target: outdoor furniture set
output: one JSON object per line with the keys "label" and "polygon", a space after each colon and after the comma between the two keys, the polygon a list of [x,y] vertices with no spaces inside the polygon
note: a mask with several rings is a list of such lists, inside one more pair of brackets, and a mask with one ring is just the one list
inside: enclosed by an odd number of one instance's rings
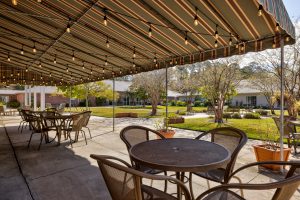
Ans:
{"label": "outdoor furniture set", "polygon": [[[89,128],[87,127],[89,120],[92,111],[87,111],[75,114],[63,115],[57,112],[53,111],[39,111],[19,110],[22,120],[20,123],[18,130],[23,131],[23,127],[28,125],[31,131],[31,135],[28,144],[28,148],[29,148],[33,134],[38,133],[40,134],[40,141],[38,149],[40,149],[43,140],[45,140],[45,143],[49,143],[55,140],[56,136],[58,140],[58,145],[60,145],[61,135],[64,134],[65,140],[69,138],[71,146],[73,147],[72,143],[78,141],[79,133],[82,133],[85,139],[87,145],[87,141],[86,137],[85,132],[82,128],[88,128],[89,133],[91,139],[91,134]],[[56,133],[55,137],[50,141],[48,133],[50,131],[55,131]],[[74,139],[72,139],[71,134],[72,132],[76,133]]]}
{"label": "outdoor furniture set", "polygon": [[[226,127],[213,129],[202,134],[194,139],[180,138],[176,138],[166,139],[157,131],[141,126],[127,126],[120,133],[120,137],[127,147],[131,161],[131,165],[120,159],[111,156],[101,155],[90,155],[93,159],[97,160],[99,167],[113,200],[121,199],[125,200],[130,199],[183,199],[194,199],[193,190],[198,188],[193,188],[192,175],[196,175],[206,179],[206,180],[221,183],[221,185],[210,189],[201,194],[196,199],[215,200],[224,199],[244,199],[242,189],[249,190],[259,190],[276,189],[272,199],[282,200],[290,199],[300,184],[300,176],[293,172],[300,167],[300,162],[280,162],[282,161],[252,163],[244,166],[235,171],[233,170],[238,154],[247,141],[247,136],[243,131],[233,128]],[[241,171],[252,166],[260,166],[265,164],[272,164],[290,166],[284,180],[262,184],[243,184],[236,174]],[[164,185],[164,189],[159,190],[157,186],[153,187],[152,180],[160,180]],[[175,183],[176,189],[176,196],[168,191],[167,185]],[[230,183],[233,178],[238,178],[239,184]],[[241,195],[231,190],[232,188],[241,190]],[[168,172],[175,173],[176,179],[170,176]],[[189,173],[189,178],[185,177],[185,173]],[[189,190],[185,185],[188,181]],[[147,180],[151,180],[150,184]]]}

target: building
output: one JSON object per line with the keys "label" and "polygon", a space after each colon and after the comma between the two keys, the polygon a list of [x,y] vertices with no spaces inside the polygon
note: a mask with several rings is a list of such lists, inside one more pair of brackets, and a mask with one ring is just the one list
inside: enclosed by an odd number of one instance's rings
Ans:
{"label": "building", "polygon": [[251,87],[251,85],[247,80],[242,80],[237,88],[237,95],[232,98],[231,103],[232,106],[243,107],[268,107],[269,105],[266,98],[261,91],[258,90],[253,87]]}

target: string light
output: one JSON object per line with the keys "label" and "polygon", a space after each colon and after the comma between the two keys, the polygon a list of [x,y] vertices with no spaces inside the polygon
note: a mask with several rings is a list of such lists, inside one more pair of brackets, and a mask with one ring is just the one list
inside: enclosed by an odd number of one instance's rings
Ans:
{"label": "string light", "polygon": [[49,77],[52,77],[52,75],[50,71]]}
{"label": "string light", "polygon": [[155,64],[157,61],[156,52],[154,55],[154,60],[153,60]]}
{"label": "string light", "polygon": [[56,55],[55,53],[54,61],[53,61],[55,65],[57,63],[56,59]]}
{"label": "string light", "polygon": [[43,1],[41,0],[37,0],[38,3],[41,3]]}
{"label": "string light", "polygon": [[106,72],[105,71],[104,67],[103,69],[102,67],[102,73]]}
{"label": "string light", "polygon": [[276,44],[275,37],[273,37],[273,39],[272,48],[276,48]]}
{"label": "string light", "polygon": [[136,66],[136,65],[134,61],[132,66],[133,66],[134,69]]}
{"label": "string light", "polygon": [[69,22],[67,26],[66,32],[69,33],[71,32],[70,26]]}
{"label": "string light", "polygon": [[196,7],[195,11],[196,11],[194,19],[194,25],[197,26],[198,26],[198,18],[197,11],[198,9]]}
{"label": "string light", "polygon": [[12,3],[15,7],[18,3],[17,0],[12,0]]}
{"label": "string light", "polygon": [[23,44],[20,52],[23,56],[24,53]]}
{"label": "string light", "polygon": [[280,24],[276,23],[275,31],[278,32],[279,32],[279,25]]}
{"label": "string light", "polygon": [[74,50],[73,51],[72,60],[75,61],[75,57]]}
{"label": "string light", "polygon": [[235,46],[236,49],[240,48],[239,47],[238,41]]}
{"label": "string light", "polygon": [[33,53],[36,53],[37,49],[36,51],[35,41],[34,44],[33,49]]}
{"label": "string light", "polygon": [[9,62],[11,61],[9,53],[7,59]]}
{"label": "string light", "polygon": [[218,41],[216,39],[215,42],[214,47],[217,48],[218,46]]}
{"label": "string light", "polygon": [[152,32],[151,23],[149,23],[149,27],[148,36],[151,37],[152,37]]}
{"label": "string light", "polygon": [[83,62],[82,67],[83,71],[85,68],[85,62]]}
{"label": "string light", "polygon": [[105,66],[109,65],[108,64],[107,59],[107,55],[104,57],[106,57],[105,62]]}
{"label": "string light", "polygon": [[28,67],[26,67],[25,72],[28,72]]}
{"label": "string light", "polygon": [[232,44],[232,38],[230,36],[229,42],[229,46],[233,45]]}
{"label": "string light", "polygon": [[107,36],[106,45],[106,47],[109,48],[110,46],[109,41]]}
{"label": "string light", "polygon": [[220,38],[219,37],[218,30],[218,25],[216,24],[215,38],[216,39]]}
{"label": "string light", "polygon": [[188,43],[187,36],[187,30],[185,33],[185,45],[189,44]]}
{"label": "string light", "polygon": [[241,44],[241,51],[244,51],[245,47],[244,48],[244,44]]}
{"label": "string light", "polygon": [[69,72],[69,68],[67,66],[66,70],[67,74]]}
{"label": "string light", "polygon": [[286,42],[289,42],[290,41],[290,37],[288,36],[286,36],[285,39]]}
{"label": "string light", "polygon": [[107,21],[106,10],[104,10],[104,15],[103,22],[106,27],[108,23]]}
{"label": "string light", "polygon": [[262,16],[262,7],[263,9],[262,5],[259,5],[258,12],[258,16]]}
{"label": "string light", "polygon": [[39,64],[40,69],[42,66],[41,61]]}

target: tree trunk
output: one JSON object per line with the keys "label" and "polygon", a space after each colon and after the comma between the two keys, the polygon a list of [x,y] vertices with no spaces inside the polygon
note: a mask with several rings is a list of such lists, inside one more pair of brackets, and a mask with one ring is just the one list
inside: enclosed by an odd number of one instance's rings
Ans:
{"label": "tree trunk", "polygon": [[297,116],[298,112],[297,114],[296,100],[293,98],[291,97],[287,99],[286,102],[287,109],[289,116],[296,118],[297,118]]}
{"label": "tree trunk", "polygon": [[145,100],[143,100],[142,107],[145,108]]}
{"label": "tree trunk", "polygon": [[157,113],[157,104],[152,104],[152,109],[151,116],[155,116]]}
{"label": "tree trunk", "polygon": [[214,105],[215,117],[215,123],[223,123],[223,109],[224,101],[220,100],[219,99],[217,103],[217,107],[215,106]]}

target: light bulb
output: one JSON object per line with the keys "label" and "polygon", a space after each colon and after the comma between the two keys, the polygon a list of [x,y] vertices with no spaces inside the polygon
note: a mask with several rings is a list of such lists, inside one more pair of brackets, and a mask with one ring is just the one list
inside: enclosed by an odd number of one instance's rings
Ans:
{"label": "light bulb", "polygon": [[66,32],[67,30],[67,33],[70,33],[71,31],[69,23],[67,26]]}
{"label": "light bulb", "polygon": [[41,3],[43,1],[41,0],[37,0],[38,3]]}
{"label": "light bulb", "polygon": [[40,62],[39,65],[40,69],[42,66],[42,64]]}
{"label": "light bulb", "polygon": [[149,26],[148,36],[151,37],[152,37],[152,33],[151,24]]}
{"label": "light bulb", "polygon": [[37,49],[36,51],[36,48],[34,43],[33,52],[34,53],[36,53]]}
{"label": "light bulb", "polygon": [[288,36],[286,36],[285,39],[286,42],[289,42],[290,41],[290,37]]}
{"label": "light bulb", "polygon": [[262,16],[262,5],[259,5],[258,14],[258,16]]}
{"label": "light bulb", "polygon": [[279,25],[280,24],[276,23],[275,31],[278,32],[279,32]]}
{"label": "light bulb", "polygon": [[73,51],[72,60],[75,61],[74,49]]}
{"label": "light bulb", "polygon": [[66,69],[67,74],[69,71],[68,66]]}
{"label": "light bulb", "polygon": [[85,69],[85,62],[83,62],[82,69]]}
{"label": "light bulb", "polygon": [[106,42],[106,47],[109,48],[110,46],[108,39]]}
{"label": "light bulb", "polygon": [[236,49],[240,47],[239,46],[238,41],[235,46]]}
{"label": "light bulb", "polygon": [[218,39],[219,37],[218,31],[216,29],[215,34],[215,39]]}
{"label": "light bulb", "polygon": [[23,56],[24,52],[23,45],[22,44],[22,48],[20,52]]}
{"label": "light bulb", "polygon": [[273,41],[272,46],[272,48],[276,48],[276,45],[275,41]]}
{"label": "light bulb", "polygon": [[25,71],[28,72],[28,67],[26,67]]}
{"label": "light bulb", "polygon": [[135,63],[133,63],[133,67],[136,67]]}
{"label": "light bulb", "polygon": [[108,64],[107,60],[106,62],[105,60],[105,66],[109,65]]}
{"label": "light bulb", "polygon": [[214,46],[216,49],[218,46],[218,41],[216,39]]}
{"label": "light bulb", "polygon": [[230,38],[229,41],[229,46],[233,45],[232,44],[232,38]]}
{"label": "light bulb", "polygon": [[244,49],[244,44],[242,44],[241,47],[241,51],[244,51],[245,47]]}
{"label": "light bulb", "polygon": [[52,77],[52,74],[50,72],[49,77]]}
{"label": "light bulb", "polygon": [[12,3],[15,7],[18,3],[17,0],[12,0]]}
{"label": "light bulb", "polygon": [[153,61],[154,61],[155,64],[157,62],[157,58],[155,56]]}
{"label": "light bulb", "polygon": [[10,61],[11,61],[9,54],[7,60]]}
{"label": "light bulb", "polygon": [[185,45],[189,44],[188,43],[187,37],[185,37]]}
{"label": "light bulb", "polygon": [[195,15],[194,20],[194,25],[197,26],[198,26],[198,17],[199,16]]}
{"label": "light bulb", "polygon": [[105,13],[103,20],[104,25],[107,26],[107,17]]}

